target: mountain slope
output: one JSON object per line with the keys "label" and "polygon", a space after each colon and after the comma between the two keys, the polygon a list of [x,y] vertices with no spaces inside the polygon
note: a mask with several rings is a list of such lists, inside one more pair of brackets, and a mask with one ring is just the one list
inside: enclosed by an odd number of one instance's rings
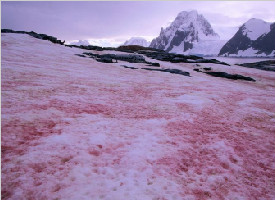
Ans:
{"label": "mountain slope", "polygon": [[272,24],[259,19],[254,18],[249,20],[241,26],[234,36],[221,48],[219,55],[226,56],[263,56],[274,55],[275,45],[275,23]]}
{"label": "mountain slope", "polygon": [[[207,43],[211,43],[211,41],[215,41],[219,40],[219,34],[215,33],[210,24],[203,16],[198,14],[197,11],[192,11],[188,12],[184,11],[179,13],[175,20],[171,24],[170,26],[164,29],[162,27],[161,30],[160,35],[151,42],[150,47],[159,49],[164,50],[168,52],[179,53],[188,53],[188,50],[192,49],[196,46],[200,46],[199,42],[206,41],[210,41]],[[219,50],[213,50],[217,52]],[[211,54],[213,52],[207,52]],[[196,53],[195,51],[191,53]],[[220,48],[221,46],[217,47]]]}
{"label": "mountain slope", "polygon": [[124,43],[123,45],[137,45],[145,47],[148,47],[150,44],[150,42],[149,42],[145,39],[141,37],[133,37],[131,38]]}

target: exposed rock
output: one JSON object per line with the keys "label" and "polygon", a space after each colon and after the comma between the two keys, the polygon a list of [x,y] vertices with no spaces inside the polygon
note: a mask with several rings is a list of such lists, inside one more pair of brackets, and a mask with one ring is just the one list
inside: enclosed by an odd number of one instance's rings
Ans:
{"label": "exposed rock", "polygon": [[171,73],[176,74],[187,76],[190,76],[190,73],[189,72],[185,72],[181,70],[177,69],[160,69],[146,68],[140,68],[142,69],[150,71],[154,71],[167,72]]}
{"label": "exposed rock", "polygon": [[208,71],[212,70],[211,67],[204,67],[203,70]]}
{"label": "exposed rock", "polygon": [[110,47],[103,47],[91,45],[66,45],[64,46],[78,48],[88,50],[93,50],[97,51],[110,50],[116,51],[116,48]]}
{"label": "exposed rock", "polygon": [[96,57],[100,55],[98,54],[96,54],[88,52],[83,52],[83,54],[88,56],[92,58],[98,58]]}
{"label": "exposed rock", "polygon": [[121,65],[122,67],[130,69],[138,69],[138,68],[126,66],[127,65]]}
{"label": "exposed rock", "polygon": [[95,59],[99,62],[106,63],[113,63],[113,62],[112,58],[106,57],[102,57]]}
{"label": "exposed rock", "polygon": [[122,52],[127,51],[135,52],[141,50],[147,50],[151,51],[149,50],[156,51],[161,51],[163,50],[158,50],[153,48],[145,47],[137,45],[124,45],[120,46],[116,49],[119,51],[124,51]]}
{"label": "exposed rock", "polygon": [[269,23],[259,19],[252,18],[242,25],[236,33],[221,49],[219,55],[226,56],[239,56],[243,57],[260,56],[274,56],[275,48],[275,23]]}
{"label": "exposed rock", "polygon": [[203,72],[199,69],[197,68],[194,68],[193,71],[199,72]]}
{"label": "exposed rock", "polygon": [[[174,57],[176,58],[171,59],[170,63],[171,61],[171,63],[175,63],[188,62],[187,59],[178,57]],[[189,62],[190,62],[190,61],[189,60]]]}
{"label": "exposed rock", "polygon": [[205,73],[215,77],[220,77],[229,79],[238,80],[238,79],[243,80],[256,82],[255,81],[253,78],[244,76],[237,74],[229,74],[225,72],[203,72]]}
{"label": "exposed rock", "polygon": [[237,65],[249,68],[254,68],[267,71],[271,71],[275,72],[275,60],[267,60],[269,61],[264,61],[253,63],[249,63],[237,64]]}
{"label": "exposed rock", "polygon": [[74,54],[80,57],[87,57],[85,55],[81,54]]}
{"label": "exposed rock", "polygon": [[39,34],[35,32],[31,31],[32,32],[20,31],[16,31],[9,29],[1,29],[1,32],[4,33],[14,33],[23,34],[27,34],[38,39],[47,40],[53,42],[51,43],[59,44],[63,45],[65,43],[65,39],[63,42],[61,40],[57,40],[57,38],[52,36],[49,36],[45,34]]}
{"label": "exposed rock", "polygon": [[221,62],[215,59],[205,59],[202,57],[191,55],[185,55],[169,53],[162,51],[144,50],[140,50],[136,52],[142,54],[150,58],[162,61],[165,61],[173,63],[209,63],[220,64],[230,66],[230,65],[224,62]]}
{"label": "exposed rock", "polygon": [[116,54],[115,57],[115,59],[125,61],[132,63],[142,63],[146,62],[144,57],[142,55],[128,54]]}
{"label": "exposed rock", "polygon": [[130,63],[146,63],[145,59],[142,55],[132,54],[101,54],[103,55],[97,54],[86,52],[82,53],[89,56],[92,58],[96,59],[98,62],[111,63],[113,59],[117,61],[117,60],[126,61]]}
{"label": "exposed rock", "polygon": [[151,63],[149,61],[147,66],[149,66],[160,67],[160,64],[158,63]]}

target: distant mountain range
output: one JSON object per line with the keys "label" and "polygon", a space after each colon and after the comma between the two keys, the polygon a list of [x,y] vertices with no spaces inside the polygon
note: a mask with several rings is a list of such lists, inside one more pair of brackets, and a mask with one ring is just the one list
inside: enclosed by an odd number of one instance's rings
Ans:
{"label": "distant mountain range", "polygon": [[[190,55],[209,56],[219,56],[246,57],[264,57],[268,56],[273,57],[275,56],[275,23],[269,23],[262,20],[253,18],[244,23],[230,40],[221,40],[218,34],[213,29],[210,23],[200,14],[195,10],[191,11],[184,11],[180,12],[172,23],[167,28],[161,28],[160,35],[154,39],[153,39],[151,43],[142,37],[133,37],[126,41],[121,45],[136,45],[158,49],[171,53]],[[85,40],[80,40],[77,42],[70,43],[76,45],[90,45],[89,41]]]}
{"label": "distant mountain range", "polygon": [[252,57],[259,56],[274,56],[275,50],[275,23],[269,23],[259,19],[251,19],[241,26],[235,35],[228,41],[220,40],[219,36],[213,29],[208,21],[194,10],[189,12],[184,11],[179,13],[175,20],[165,29],[161,28],[160,35],[151,42],[150,47],[160,49],[172,53],[182,54],[203,55],[238,56]]}

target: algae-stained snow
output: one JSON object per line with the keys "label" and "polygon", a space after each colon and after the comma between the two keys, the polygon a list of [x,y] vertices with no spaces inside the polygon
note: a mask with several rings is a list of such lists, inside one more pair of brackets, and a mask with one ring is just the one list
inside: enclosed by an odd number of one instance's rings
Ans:
{"label": "algae-stained snow", "polygon": [[[275,91],[275,73],[235,66],[225,66],[209,64],[201,64],[221,71],[232,72],[250,76],[257,82],[236,81],[214,77],[192,71],[193,64],[159,62],[161,66],[167,68],[177,68],[190,72],[191,77],[159,72],[152,72],[139,69],[135,70],[122,68],[120,63],[107,64],[99,63],[92,59],[75,56],[84,51],[55,44],[25,35],[11,34],[2,34],[2,83],[1,103],[2,113],[1,142],[2,158],[2,199],[151,199],[275,199],[275,193]],[[144,64],[123,63],[131,66],[141,68]]]}

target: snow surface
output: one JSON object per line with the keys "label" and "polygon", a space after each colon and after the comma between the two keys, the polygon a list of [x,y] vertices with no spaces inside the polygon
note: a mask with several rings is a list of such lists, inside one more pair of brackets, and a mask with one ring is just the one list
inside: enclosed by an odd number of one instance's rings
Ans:
{"label": "snow surface", "polygon": [[184,41],[178,46],[174,46],[170,53],[184,54],[188,55],[203,55],[207,56],[214,55],[218,55],[221,49],[227,41],[225,40],[201,40],[201,41],[193,43],[193,48],[183,52],[184,46]]}
{"label": "snow surface", "polygon": [[273,51],[268,55],[267,55],[264,53],[259,53],[258,54],[259,50],[256,50],[251,47],[245,50],[238,50],[238,53],[236,54],[230,54],[226,53],[227,56],[234,57],[274,57],[274,51]]}
{"label": "snow surface", "polygon": [[266,22],[260,19],[253,18],[249,20],[244,24],[245,28],[243,30],[243,34],[245,35],[252,40],[257,40],[257,38],[266,33],[270,32],[270,27],[271,23]]}
{"label": "snow surface", "polygon": [[150,44],[150,42],[145,39],[141,37],[133,37],[131,38],[124,43],[123,45],[137,45],[145,47],[148,47]]}
{"label": "snow surface", "polygon": [[[214,77],[192,71],[196,64],[170,63],[158,61],[162,67],[179,69],[190,72],[191,77],[159,72],[153,72],[140,69],[134,70],[122,68],[120,63],[105,64],[99,63],[92,59],[79,57],[74,55],[84,52],[80,49],[71,48],[36,39],[24,34],[2,34],[2,136],[2,158],[2,199],[124,199],[215,199],[275,199],[275,139],[274,135],[275,129],[275,80],[274,73],[270,72],[236,66],[231,67],[206,63],[200,65],[211,68],[216,71],[224,71],[253,77],[257,82],[236,81]],[[127,65],[142,68],[144,64],[128,64]],[[157,61],[146,57],[148,61]]]}

